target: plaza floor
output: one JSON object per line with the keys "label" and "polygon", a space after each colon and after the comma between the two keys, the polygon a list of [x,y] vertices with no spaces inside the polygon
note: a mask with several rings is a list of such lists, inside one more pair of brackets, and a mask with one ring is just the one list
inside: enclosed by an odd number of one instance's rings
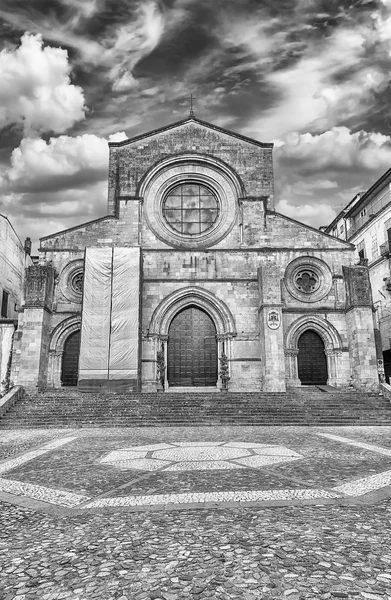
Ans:
{"label": "plaza floor", "polygon": [[362,598],[391,600],[391,427],[188,427],[173,428],[27,430],[2,430],[0,436],[0,600],[65,599],[127,600],[201,598],[265,599],[284,598]]}

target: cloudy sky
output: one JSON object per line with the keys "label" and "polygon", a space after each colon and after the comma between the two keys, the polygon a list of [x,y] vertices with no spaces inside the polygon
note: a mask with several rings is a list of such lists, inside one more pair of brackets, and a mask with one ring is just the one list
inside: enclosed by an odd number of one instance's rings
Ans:
{"label": "cloudy sky", "polygon": [[20,237],[30,236],[36,244],[37,238],[106,214],[108,140],[135,135],[187,117],[190,93],[196,96],[195,116],[262,141],[275,143],[275,170],[277,205],[279,211],[317,227],[329,223],[357,191],[367,189],[391,164],[391,0],[212,0],[0,0],[0,211],[11,219]]}

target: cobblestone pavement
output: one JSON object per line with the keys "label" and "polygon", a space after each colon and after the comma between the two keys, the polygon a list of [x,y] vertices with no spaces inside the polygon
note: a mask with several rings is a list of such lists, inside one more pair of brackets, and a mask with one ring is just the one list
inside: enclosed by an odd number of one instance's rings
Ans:
{"label": "cobblestone pavement", "polygon": [[[0,600],[125,600],[238,599],[243,600],[347,598],[391,600],[391,427],[281,428],[239,427],[235,428],[161,428],[129,430],[80,430],[2,431],[0,443]],[[159,459],[167,463],[156,471]],[[256,505],[249,501],[258,493]]]}
{"label": "cobblestone pavement", "polygon": [[387,500],[374,506],[318,506],[261,508],[257,507],[148,512],[84,513],[62,516],[39,513],[27,508],[0,503],[0,597],[4,600],[51,600],[68,598],[72,600],[216,599],[262,600],[285,598],[292,599],[349,598],[390,600],[391,596],[391,553],[390,542],[391,502]]}

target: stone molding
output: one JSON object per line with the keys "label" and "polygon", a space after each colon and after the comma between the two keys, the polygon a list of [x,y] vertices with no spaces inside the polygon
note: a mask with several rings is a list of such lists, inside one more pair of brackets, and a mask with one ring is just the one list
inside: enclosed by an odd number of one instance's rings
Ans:
{"label": "stone molding", "polygon": [[65,343],[68,337],[74,332],[81,329],[81,315],[72,315],[61,322],[55,327],[52,333],[50,342],[49,351],[52,352],[61,353],[63,352]]}
{"label": "stone molding", "polygon": [[148,336],[162,338],[162,336],[168,336],[168,332],[171,321],[178,312],[185,307],[193,305],[202,309],[211,317],[216,327],[217,335],[228,339],[236,336],[236,331],[235,322],[232,314],[228,307],[210,291],[194,286],[179,289],[169,295],[158,305],[153,314],[150,323]]}
{"label": "stone molding", "polygon": [[292,323],[287,331],[285,338],[285,345],[286,351],[291,350],[298,350],[298,341],[301,335],[307,330],[313,330],[321,336],[325,346],[325,350],[339,351],[340,352],[343,345],[339,334],[335,327],[327,320],[311,315],[301,317]]}

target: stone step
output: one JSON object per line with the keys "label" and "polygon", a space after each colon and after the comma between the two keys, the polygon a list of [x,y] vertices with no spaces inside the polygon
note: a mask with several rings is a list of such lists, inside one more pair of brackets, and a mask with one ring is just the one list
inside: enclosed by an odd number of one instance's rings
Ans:
{"label": "stone step", "polygon": [[346,391],[326,393],[314,388],[305,388],[285,393],[218,393],[176,394],[165,393],[108,395],[98,394],[83,394],[74,390],[56,390],[24,396],[0,421],[0,427],[5,428],[104,427],[175,426],[246,425],[347,425],[351,424],[374,425],[391,425],[391,404],[379,395],[357,393]]}

